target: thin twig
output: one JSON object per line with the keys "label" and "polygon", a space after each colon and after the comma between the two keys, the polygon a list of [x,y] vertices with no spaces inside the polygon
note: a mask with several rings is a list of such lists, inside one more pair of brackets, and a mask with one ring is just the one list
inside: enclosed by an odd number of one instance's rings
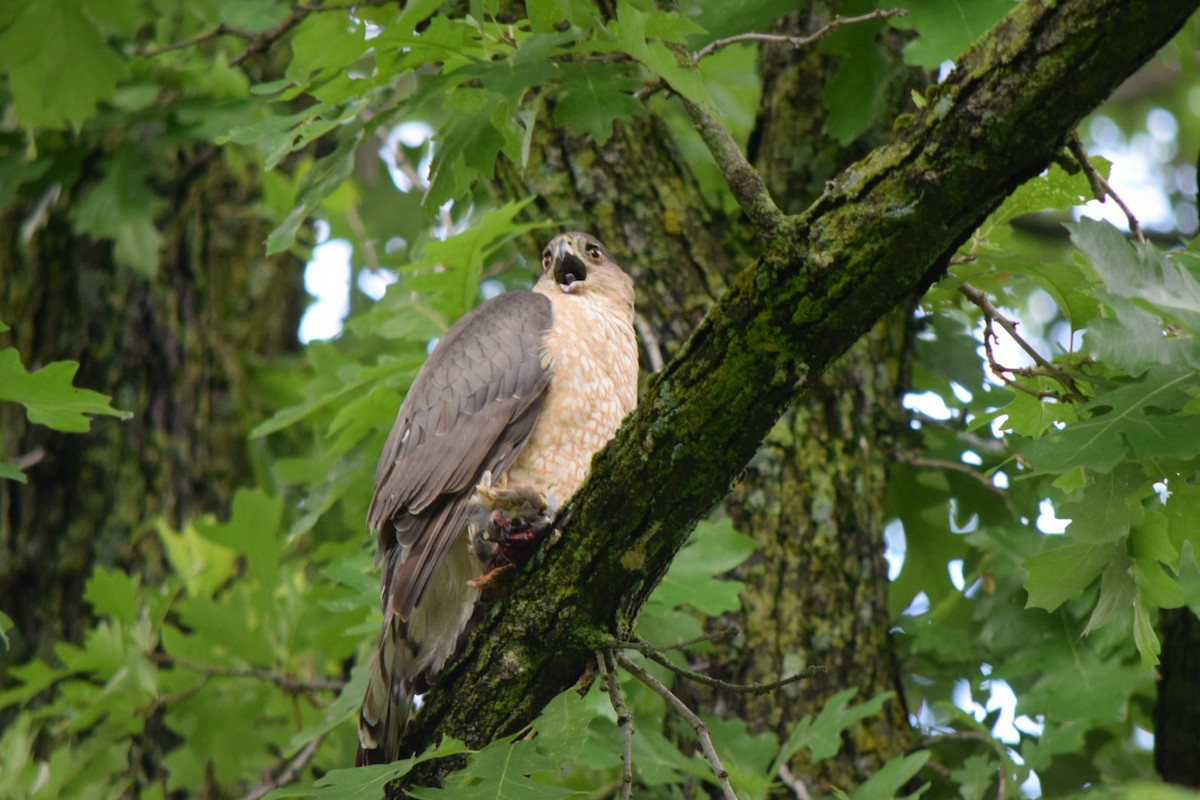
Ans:
{"label": "thin twig", "polygon": [[157,47],[137,50],[136,54],[143,57],[152,58],[169,51],[191,47],[226,35],[238,37],[251,42],[256,38],[256,34],[246,30],[221,23],[212,29],[182,40],[165,44]]}
{"label": "thin twig", "polygon": [[[806,36],[795,36],[761,33],[745,33],[717,40],[694,52],[688,57],[690,64],[695,65],[718,50],[733,44],[751,41],[790,44],[797,48],[810,45],[824,38],[839,28],[849,25],[893,17],[906,16],[907,10],[900,8],[894,9],[880,9],[865,15],[854,17],[838,17],[813,33]],[[643,102],[667,86],[666,81],[661,78],[656,78],[649,81],[634,94],[635,98]]]}
{"label": "thin twig", "polygon": [[265,779],[252,790],[243,796],[242,800],[258,800],[275,789],[285,786],[295,780],[303,769],[315,755],[325,735],[323,734],[310,742],[291,760],[281,759],[267,771]]}
{"label": "thin twig", "polygon": [[234,36],[245,40],[249,43],[244,50],[229,61],[229,66],[237,66],[256,53],[263,51],[301,22],[310,14],[321,12],[352,12],[361,7],[382,5],[392,0],[362,0],[356,3],[323,5],[299,4],[294,6],[290,15],[273,27],[261,33],[256,33],[222,23],[209,30],[185,39],[156,47],[137,51],[138,56],[154,57],[166,52],[194,46],[225,36]]}
{"label": "thin twig", "polygon": [[806,47],[824,38],[841,27],[894,17],[906,17],[907,11],[901,7],[891,9],[878,9],[871,13],[855,17],[846,17],[838,16],[816,31],[806,36],[794,36],[758,33],[746,33],[715,40],[692,54],[691,61],[695,63],[723,48],[733,44],[752,41],[789,44],[797,48]]}
{"label": "thin twig", "polygon": [[[596,652],[597,665],[614,710],[617,715],[617,722],[622,731],[623,737],[622,756],[623,770],[621,784],[621,800],[631,800],[633,788],[632,757],[632,743],[634,731],[632,716],[621,691],[619,678],[615,670],[616,661],[612,647]],[[610,659],[612,663],[612,667],[607,663]]]}
{"label": "thin twig", "polygon": [[171,666],[196,672],[204,676],[249,678],[271,683],[285,690],[306,692],[325,691],[339,691],[345,687],[345,681],[328,679],[303,680],[268,670],[249,668],[237,668],[217,667],[203,664],[186,659],[155,652],[147,654],[149,659],[162,666]]}
{"label": "thin twig", "polygon": [[777,775],[779,779],[793,794],[797,800],[812,800],[807,788],[802,780],[791,772],[787,764],[783,764],[778,770]]}
{"label": "thin twig", "polygon": [[[1067,390],[1065,399],[1075,402],[1083,402],[1087,399],[1079,389],[1073,378],[1061,369],[1049,361],[1018,333],[1016,322],[1004,316],[992,302],[987,294],[968,284],[964,284],[959,287],[958,291],[974,304],[980,308],[985,318],[985,352],[994,373],[1010,386],[1023,386],[1009,379],[1006,373],[1014,373],[1018,370],[1001,366],[995,360],[991,348],[990,341],[994,336],[993,323],[1000,326],[1034,361],[1046,376],[1051,377]],[[1021,388],[1036,395],[1040,394],[1026,387]]]}
{"label": "thin twig", "polygon": [[759,235],[767,240],[777,237],[783,229],[786,217],[775,204],[760,174],[751,166],[728,130],[705,109],[681,96],[684,107],[726,181],[736,201],[754,225]]}
{"label": "thin twig", "polygon": [[634,326],[643,343],[643,348],[647,356],[651,373],[655,373],[661,370],[665,362],[661,350],[661,345],[653,328],[641,314],[635,313],[634,320]]}
{"label": "thin twig", "polygon": [[654,651],[659,653],[688,648],[703,643],[727,641],[735,637],[740,631],[736,625],[731,625],[709,634],[703,634],[692,638],[668,645],[655,646],[645,642],[628,642],[618,643],[623,647],[636,649],[640,652]]}
{"label": "thin twig", "polygon": [[1091,162],[1081,141],[1077,134],[1072,134],[1067,141],[1068,148],[1077,161],[1087,177],[1098,200],[1103,203],[1106,196],[1112,197],[1126,217],[1131,233],[1137,242],[1145,244],[1147,240],[1136,217],[1132,211],[1112,188],[1110,184]]}
{"label": "thin twig", "polygon": [[689,723],[696,735],[702,750],[707,758],[720,787],[725,800],[738,800],[729,782],[728,773],[717,754],[706,725],[688,706],[646,670],[619,652],[615,652],[615,657],[618,663],[663,698],[672,709]]}
{"label": "thin twig", "polygon": [[155,716],[160,710],[194,695],[202,689],[207,683],[209,676],[202,674],[196,683],[176,692],[155,697],[149,705],[140,712],[147,718]]}
{"label": "thin twig", "polygon": [[11,462],[17,469],[23,471],[41,462],[47,454],[45,448],[39,445],[32,450],[17,457]]}
{"label": "thin twig", "polygon": [[615,645],[622,648],[636,650],[649,659],[682,677],[707,686],[741,694],[759,695],[771,692],[817,674],[824,674],[827,668],[820,666],[810,666],[801,673],[770,683],[736,684],[712,677],[705,674],[678,666],[661,654],[661,648],[655,648],[644,643],[643,642],[616,642]]}
{"label": "thin twig", "polygon": [[902,451],[898,451],[893,454],[894,460],[915,466],[946,470],[957,472],[969,476],[977,481],[990,491],[1002,498],[1007,496],[1006,491],[995,484],[990,477],[967,464],[948,460],[926,458],[916,454]]}

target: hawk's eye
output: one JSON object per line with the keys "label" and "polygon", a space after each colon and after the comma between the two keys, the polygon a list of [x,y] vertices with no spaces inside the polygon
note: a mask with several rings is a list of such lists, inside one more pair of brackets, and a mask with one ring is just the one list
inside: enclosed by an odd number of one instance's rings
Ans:
{"label": "hawk's eye", "polygon": [[599,261],[601,258],[601,249],[596,245],[589,245],[585,248],[585,252],[588,257],[595,261]]}
{"label": "hawk's eye", "polygon": [[544,272],[549,269],[551,265],[552,260],[552,256],[548,248],[543,252],[542,261],[542,266]]}

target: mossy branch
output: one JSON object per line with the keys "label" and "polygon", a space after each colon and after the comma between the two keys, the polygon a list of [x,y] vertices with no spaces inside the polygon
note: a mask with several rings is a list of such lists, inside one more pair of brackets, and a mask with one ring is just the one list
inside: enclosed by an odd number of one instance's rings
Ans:
{"label": "mossy branch", "polygon": [[[810,209],[765,232],[759,261],[740,273],[673,361],[649,382],[640,405],[611,444],[595,458],[590,478],[570,504],[561,540],[526,567],[503,600],[487,612],[459,658],[443,672],[410,730],[408,744],[419,749],[449,734],[477,747],[529,722],[552,696],[576,683],[596,650],[613,637],[630,639],[637,614],[695,523],[727,490],[778,416],[829,364],[888,311],[917,295],[940,276],[949,257],[1005,195],[1049,164],[1079,121],[1170,38],[1200,4],[1195,0],[1139,4],[1116,0],[1064,0],[1053,4],[1028,0],[963,53],[950,79],[930,91],[927,106],[900,125],[894,140],[842,173]],[[436,765],[421,781],[439,779]]]}

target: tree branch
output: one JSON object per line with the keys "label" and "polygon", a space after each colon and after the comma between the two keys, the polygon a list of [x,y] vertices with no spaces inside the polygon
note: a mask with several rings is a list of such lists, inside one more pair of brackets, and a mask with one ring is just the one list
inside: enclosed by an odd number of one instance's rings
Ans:
{"label": "tree branch", "polygon": [[729,783],[728,775],[716,751],[705,723],[682,701],[665,686],[646,670],[622,654],[616,653],[615,658],[617,663],[658,694],[666,701],[669,707],[686,720],[695,732],[703,752],[711,767],[726,800],[738,800]]}
{"label": "tree branch", "polygon": [[761,238],[777,238],[784,227],[785,217],[775,204],[761,176],[748,162],[728,130],[705,109],[681,96],[681,100],[696,129],[715,160],[735,199],[750,219]]}
{"label": "tree branch", "polygon": [[692,54],[691,61],[697,63],[720,49],[734,44],[754,41],[768,43],[789,44],[796,48],[808,46],[826,37],[841,27],[895,17],[907,16],[907,9],[899,8],[878,9],[870,13],[854,17],[837,16],[827,24],[807,36],[794,36],[758,33],[746,33],[715,40]]}
{"label": "tree branch", "polygon": [[[647,383],[640,406],[607,448],[595,457],[589,479],[569,504],[561,539],[520,571],[505,597],[486,611],[459,657],[445,668],[409,728],[406,746],[419,750],[448,734],[477,747],[527,724],[555,694],[573,685],[607,640],[630,638],[640,609],[698,519],[724,494],[783,410],[839,355],[890,310],[920,294],[941,275],[947,260],[1006,195],[1051,162],[1076,124],[1165,43],[1196,9],[1198,0],[1163,0],[1151,8],[1118,0],[1062,0],[1055,4],[1024,2],[963,54],[947,81],[931,90],[931,102],[904,122],[891,143],[873,152],[833,181],[814,205],[765,239],[758,262],[741,272],[671,363]],[[422,783],[440,779],[437,765],[417,776]]]}
{"label": "tree branch", "polygon": [[1139,222],[1132,211],[1112,188],[1108,181],[1092,164],[1077,134],[1072,134],[1067,143],[1068,148],[1086,175],[1097,199],[1103,204],[1106,196],[1111,197],[1125,215],[1132,235],[1138,243],[1146,244],[1146,239]]}

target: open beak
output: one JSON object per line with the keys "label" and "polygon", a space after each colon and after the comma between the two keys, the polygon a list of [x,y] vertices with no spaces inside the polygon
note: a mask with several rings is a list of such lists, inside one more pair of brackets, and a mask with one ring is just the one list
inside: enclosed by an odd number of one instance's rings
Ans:
{"label": "open beak", "polygon": [[578,289],[586,279],[588,274],[588,268],[584,261],[576,254],[570,241],[565,237],[561,237],[556,240],[552,254],[552,262],[551,267],[555,283],[565,292],[570,293]]}

